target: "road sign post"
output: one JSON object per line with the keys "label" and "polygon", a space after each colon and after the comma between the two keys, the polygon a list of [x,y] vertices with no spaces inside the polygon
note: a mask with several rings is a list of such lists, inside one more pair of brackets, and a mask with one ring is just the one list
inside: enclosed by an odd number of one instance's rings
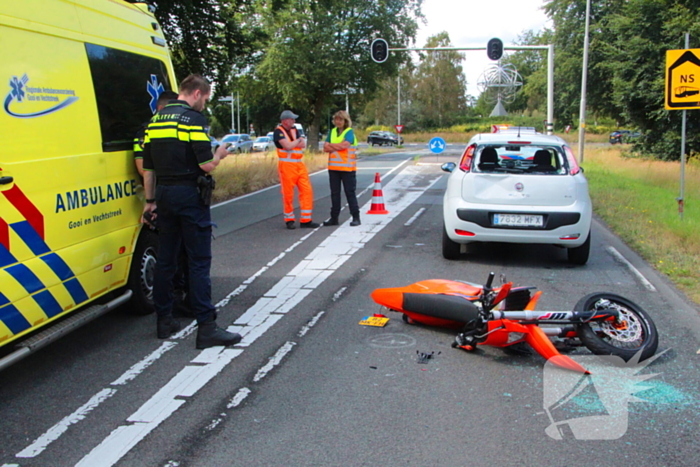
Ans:
{"label": "road sign post", "polygon": [[666,110],[682,110],[681,146],[680,177],[680,193],[677,199],[680,218],[683,219],[684,203],[684,180],[686,159],[685,154],[686,130],[686,110],[700,108],[700,49],[689,49],[689,34],[685,33],[685,50],[666,50],[666,71],[665,104]]}

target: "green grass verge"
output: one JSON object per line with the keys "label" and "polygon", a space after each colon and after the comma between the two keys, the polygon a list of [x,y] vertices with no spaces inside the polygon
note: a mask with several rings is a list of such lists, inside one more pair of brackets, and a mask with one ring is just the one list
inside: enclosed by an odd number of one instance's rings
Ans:
{"label": "green grass verge", "polygon": [[696,303],[700,303],[700,215],[698,170],[686,170],[686,181],[685,204],[683,216],[679,214],[677,199],[680,192],[680,164],[672,162],[648,161],[625,157],[619,148],[598,149],[591,158],[586,161],[585,168],[595,212],[618,235],[652,265],[664,274]]}

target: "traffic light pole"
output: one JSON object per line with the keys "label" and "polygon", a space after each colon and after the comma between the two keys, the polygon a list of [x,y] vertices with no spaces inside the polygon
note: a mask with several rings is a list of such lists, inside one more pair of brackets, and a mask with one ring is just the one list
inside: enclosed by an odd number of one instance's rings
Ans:
{"label": "traffic light pole", "polygon": [[[554,99],[553,95],[554,91],[553,81],[554,77],[554,47],[552,43],[547,45],[533,45],[511,46],[504,46],[502,50],[547,50],[548,54],[547,63],[548,61],[547,72],[547,117],[546,130],[548,135],[553,134],[554,108]],[[388,51],[459,51],[482,50],[487,50],[487,47],[437,47],[435,48],[388,48]]]}

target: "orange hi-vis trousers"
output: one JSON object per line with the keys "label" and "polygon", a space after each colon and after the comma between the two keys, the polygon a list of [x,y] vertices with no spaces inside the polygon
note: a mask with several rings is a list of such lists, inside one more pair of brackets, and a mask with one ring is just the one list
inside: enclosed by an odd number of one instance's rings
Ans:
{"label": "orange hi-vis trousers", "polygon": [[300,207],[300,223],[312,222],[313,198],[313,190],[306,167],[301,159],[284,159],[280,158],[278,165],[279,174],[280,178],[284,217],[285,222],[295,220],[293,201],[294,199],[294,188],[297,187]]}

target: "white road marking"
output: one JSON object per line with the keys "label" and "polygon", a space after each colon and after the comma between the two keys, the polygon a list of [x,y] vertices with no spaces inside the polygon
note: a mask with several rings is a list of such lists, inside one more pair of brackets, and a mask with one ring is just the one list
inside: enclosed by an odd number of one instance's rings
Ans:
{"label": "white road marking", "polygon": [[274,356],[270,358],[267,364],[260,368],[254,377],[252,382],[257,382],[264,378],[272,369],[279,364],[282,360],[293,348],[297,344],[294,342],[288,341],[278,350]]}
{"label": "white road marking", "polygon": [[612,246],[608,246],[606,249],[613,257],[628,268],[639,280],[646,289],[652,292],[656,292],[656,288],[620,253]]}
{"label": "white road marking", "polygon": [[245,387],[240,389],[237,393],[227,405],[228,410],[229,409],[237,407],[251,392],[251,390]]}
{"label": "white road marking", "polygon": [[95,408],[102,402],[115,394],[117,389],[106,388],[95,395],[85,404],[72,413],[64,418],[26,448],[19,452],[15,457],[22,458],[31,458],[36,456],[42,452],[46,447],[59,437],[72,425],[77,423],[83,419]]}
{"label": "white road marking", "polygon": [[423,207],[419,209],[404,225],[405,226],[409,226],[427,209]]}
{"label": "white road marking", "polygon": [[[118,390],[109,388],[102,390],[96,394],[85,404],[53,426],[38,438],[34,442],[18,453],[15,457],[26,458],[30,458],[35,457],[45,450],[49,445],[55,441],[73,425],[82,420],[93,410],[103,402],[115,394]],[[178,344],[174,342],[168,341],[162,343],[160,347],[150,354],[134,365],[110,385],[123,385],[135,378],[168,351]]]}
{"label": "white road marking", "polygon": [[122,375],[118,379],[111,383],[111,385],[123,385],[132,380],[162,356],[166,352],[171,349],[177,344],[175,342],[167,341],[162,343],[160,347],[133,366]]}
{"label": "white road marking", "polygon": [[303,337],[320,319],[325,313],[324,311],[321,311],[310,320],[306,325],[302,327],[298,334],[299,337]]}

